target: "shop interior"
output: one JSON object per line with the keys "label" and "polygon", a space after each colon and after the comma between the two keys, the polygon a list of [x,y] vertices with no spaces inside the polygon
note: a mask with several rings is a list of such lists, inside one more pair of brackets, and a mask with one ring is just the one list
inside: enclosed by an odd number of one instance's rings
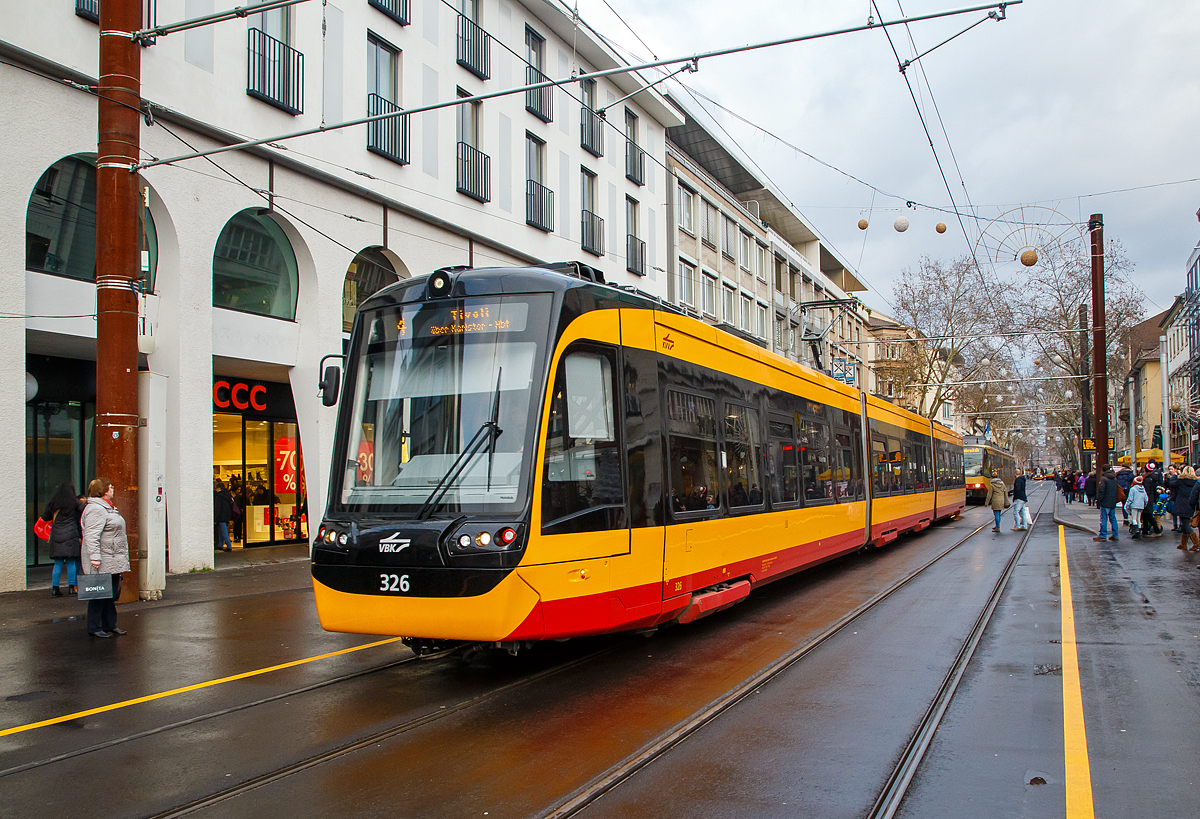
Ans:
{"label": "shop interior", "polygon": [[303,462],[297,426],[294,422],[261,420],[236,414],[213,413],[213,465],[214,491],[221,485],[228,488],[236,506],[234,519],[230,524],[230,537],[235,549],[306,540],[308,536],[307,504],[303,475]]}

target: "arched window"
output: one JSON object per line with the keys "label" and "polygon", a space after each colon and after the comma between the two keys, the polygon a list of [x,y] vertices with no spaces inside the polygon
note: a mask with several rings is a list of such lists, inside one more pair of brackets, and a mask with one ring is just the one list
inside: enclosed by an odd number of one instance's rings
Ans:
{"label": "arched window", "polygon": [[298,274],[295,254],[285,233],[265,209],[247,209],[236,214],[226,223],[217,241],[213,261],[213,306],[290,320],[295,319],[298,290]]}
{"label": "arched window", "polygon": [[[93,158],[86,156],[70,156],[57,161],[43,173],[30,195],[26,217],[26,270],[95,282],[96,216],[96,172]],[[141,237],[141,266],[146,292],[153,292],[158,252],[156,231],[152,217],[143,205],[139,205],[139,233]]]}
{"label": "arched window", "polygon": [[348,267],[343,292],[343,332],[350,332],[358,305],[382,288],[399,280],[399,275],[381,247],[373,246],[359,252]]}

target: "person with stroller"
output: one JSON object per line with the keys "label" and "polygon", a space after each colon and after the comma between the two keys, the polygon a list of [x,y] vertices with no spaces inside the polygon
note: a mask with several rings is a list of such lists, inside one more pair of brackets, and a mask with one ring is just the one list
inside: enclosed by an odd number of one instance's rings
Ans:
{"label": "person with stroller", "polygon": [[1149,499],[1144,486],[1144,478],[1138,474],[1134,479],[1127,493],[1127,497],[1124,506],[1124,510],[1129,523],[1129,529],[1132,539],[1136,540],[1140,538],[1142,529],[1141,520],[1145,510],[1149,504]]}

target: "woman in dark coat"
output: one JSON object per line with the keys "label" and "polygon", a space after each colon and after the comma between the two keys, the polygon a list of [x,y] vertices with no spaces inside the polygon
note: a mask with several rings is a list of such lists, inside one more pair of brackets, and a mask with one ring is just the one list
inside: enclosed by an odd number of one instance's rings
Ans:
{"label": "woman in dark coat", "polygon": [[1095,471],[1089,473],[1085,480],[1084,493],[1086,497],[1086,501],[1089,506],[1094,506],[1097,492],[1098,482]]}
{"label": "woman in dark coat", "polygon": [[67,481],[60,485],[41,516],[43,520],[53,521],[49,541],[49,555],[54,561],[52,573],[52,596],[61,597],[60,583],[64,562],[67,567],[69,594],[75,594],[77,573],[80,568],[81,540],[81,528],[80,519],[85,504],[79,500],[75,487]]}
{"label": "woman in dark coat", "polygon": [[1194,468],[1187,466],[1176,481],[1175,512],[1179,515],[1181,534],[1181,541],[1177,548],[1186,550],[1190,540],[1192,544],[1192,550],[1197,550],[1197,544],[1200,540],[1191,525],[1191,519],[1195,511],[1197,478]]}
{"label": "woman in dark coat", "polygon": [[229,535],[229,525],[234,517],[233,509],[234,501],[229,491],[222,482],[218,481],[215,485],[214,498],[215,548],[226,551],[233,551]]}

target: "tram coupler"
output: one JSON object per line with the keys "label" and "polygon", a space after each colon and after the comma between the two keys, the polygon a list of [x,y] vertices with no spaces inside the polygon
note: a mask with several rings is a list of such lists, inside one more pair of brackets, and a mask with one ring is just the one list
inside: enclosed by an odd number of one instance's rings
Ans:
{"label": "tram coupler", "polygon": [[423,638],[402,638],[401,642],[413,652],[418,658],[425,659],[450,653],[469,644],[462,641],[442,640]]}

